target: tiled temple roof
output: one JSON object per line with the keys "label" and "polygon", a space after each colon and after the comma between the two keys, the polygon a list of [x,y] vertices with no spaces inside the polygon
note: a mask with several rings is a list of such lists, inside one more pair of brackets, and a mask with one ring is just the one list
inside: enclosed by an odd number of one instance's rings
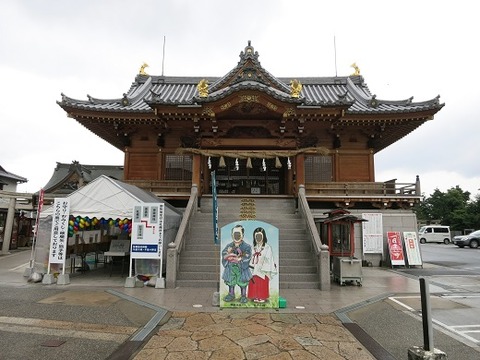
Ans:
{"label": "tiled temple roof", "polygon": [[[439,103],[439,96],[427,101],[419,102],[413,102],[413,98],[396,101],[379,99],[371,93],[362,76],[328,77],[305,77],[299,78],[275,77],[263,68],[258,60],[258,55],[249,44],[241,53],[239,63],[223,77],[186,77],[137,75],[129,90],[121,97],[114,99],[97,99],[87,95],[87,100],[79,100],[70,98],[63,94],[58,104],[64,108],[70,108],[102,112],[143,113],[153,113],[151,105],[180,106],[192,106],[220,100],[239,90],[257,90],[283,102],[288,102],[305,107],[333,107],[338,106],[347,107],[346,114],[394,114],[438,110],[444,105]],[[299,97],[292,97],[290,91],[290,81],[294,79],[299,80],[302,85],[302,89]],[[208,96],[200,97],[196,86],[203,78],[209,82]]]}

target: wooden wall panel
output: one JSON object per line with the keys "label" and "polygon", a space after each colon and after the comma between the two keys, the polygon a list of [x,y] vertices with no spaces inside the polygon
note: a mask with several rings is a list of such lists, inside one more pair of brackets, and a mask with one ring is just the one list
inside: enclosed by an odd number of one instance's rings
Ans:
{"label": "wooden wall panel", "polygon": [[128,155],[128,172],[125,176],[126,180],[159,180],[158,176],[159,172],[159,155],[157,152],[153,153],[134,153],[130,152]]}
{"label": "wooden wall panel", "polygon": [[343,181],[347,182],[352,181],[366,182],[375,181],[371,177],[372,172],[370,168],[371,164],[369,154],[360,154],[338,154],[337,157],[338,164],[337,165],[338,173],[338,177],[337,181]]}

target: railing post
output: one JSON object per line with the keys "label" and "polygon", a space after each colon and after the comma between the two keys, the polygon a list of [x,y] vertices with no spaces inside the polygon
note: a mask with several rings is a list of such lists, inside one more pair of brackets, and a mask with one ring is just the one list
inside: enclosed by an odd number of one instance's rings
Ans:
{"label": "railing post", "polygon": [[320,246],[319,261],[320,283],[320,290],[324,291],[325,290],[329,291],[331,287],[330,264],[330,258],[329,249],[327,245],[323,244]]}
{"label": "railing post", "polygon": [[178,258],[178,254],[175,243],[172,242],[168,244],[167,254],[166,267],[166,288],[176,288],[176,283]]}
{"label": "railing post", "polygon": [[421,191],[419,175],[416,175],[415,190],[416,195],[421,195]]}

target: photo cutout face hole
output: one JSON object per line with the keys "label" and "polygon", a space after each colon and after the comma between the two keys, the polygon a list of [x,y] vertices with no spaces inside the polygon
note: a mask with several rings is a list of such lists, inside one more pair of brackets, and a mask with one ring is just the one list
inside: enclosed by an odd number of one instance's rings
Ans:
{"label": "photo cutout face hole", "polygon": [[244,234],[243,227],[239,226],[237,226],[232,229],[232,238],[236,246],[238,246],[243,240]]}
{"label": "photo cutout face hole", "polygon": [[262,232],[256,232],[254,235],[255,240],[257,244],[263,244],[264,238]]}

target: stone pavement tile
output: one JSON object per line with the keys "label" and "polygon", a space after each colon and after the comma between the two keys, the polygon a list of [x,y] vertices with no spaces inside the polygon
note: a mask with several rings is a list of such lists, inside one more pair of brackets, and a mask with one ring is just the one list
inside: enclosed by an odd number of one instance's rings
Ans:
{"label": "stone pavement tile", "polygon": [[304,359],[331,359],[366,360],[373,359],[370,354],[343,326],[334,316],[329,315],[311,314],[255,313],[222,311],[215,313],[173,313],[169,320],[154,334],[136,356],[135,360],[160,359],[217,359],[221,360],[230,359],[273,359],[277,360]]}

